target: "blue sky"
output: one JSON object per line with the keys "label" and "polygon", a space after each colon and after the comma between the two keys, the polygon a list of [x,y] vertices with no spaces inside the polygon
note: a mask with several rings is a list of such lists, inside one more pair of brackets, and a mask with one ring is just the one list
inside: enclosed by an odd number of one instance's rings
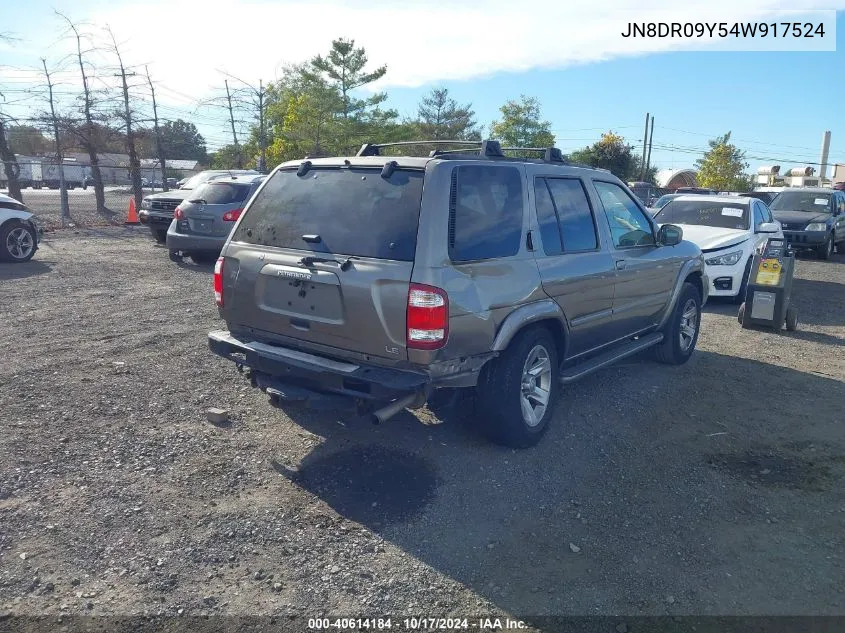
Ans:
{"label": "blue sky", "polygon": [[[365,5],[336,0],[270,2],[266,0],[200,0],[167,1],[35,0],[4,5],[2,31],[12,32],[20,40],[0,47],[0,86],[10,94],[38,84],[36,69],[43,54],[58,72],[62,97],[70,99],[75,89],[75,72],[64,57],[70,48],[52,8],[61,9],[99,39],[106,23],[115,31],[128,65],[148,65],[158,85],[163,116],[193,119],[214,148],[228,141],[224,110],[200,104],[221,93],[223,70],[252,82],[272,80],[284,65],[327,50],[333,37],[353,37],[367,49],[373,64],[388,64],[388,75],[379,87],[389,93],[389,105],[411,116],[421,96],[434,86],[445,85],[459,102],[472,102],[479,121],[487,127],[504,101],[523,94],[539,98],[561,148],[568,152],[596,141],[602,132],[611,128],[640,149],[645,112],[655,115],[653,163],[662,168],[691,167],[712,137],[730,130],[737,145],[746,151],[752,168],[777,162],[786,168],[817,162],[823,131],[832,131],[830,162],[845,163],[845,12],[837,12],[836,52],[652,52],[656,46],[643,45],[637,50],[624,47],[608,15],[630,15],[637,19],[671,19],[729,21],[754,19],[767,9],[845,7],[843,2],[747,0],[741,11],[728,0],[686,4],[680,8],[662,0],[651,0],[648,11],[632,0],[614,0],[596,8],[585,2],[549,2],[537,12],[549,18],[529,25],[518,4],[501,0],[455,2],[410,0],[400,5],[386,0],[372,0]],[[253,36],[233,35],[228,14],[261,16]],[[10,107],[18,117],[32,116],[43,106],[31,100]],[[515,22],[525,25],[515,33],[507,27]],[[145,98],[144,87],[137,87],[138,98]],[[394,28],[396,24],[414,25],[408,29]],[[453,31],[464,33],[457,42]]]}

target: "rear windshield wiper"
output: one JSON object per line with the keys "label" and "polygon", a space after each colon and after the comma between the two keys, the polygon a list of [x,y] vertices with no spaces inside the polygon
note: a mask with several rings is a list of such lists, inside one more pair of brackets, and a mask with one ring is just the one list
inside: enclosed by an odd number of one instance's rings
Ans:
{"label": "rear windshield wiper", "polygon": [[353,260],[358,258],[354,256],[351,256],[342,261],[332,258],[327,258],[312,256],[305,256],[298,261],[303,265],[308,266],[312,265],[315,263],[335,263],[339,265],[340,270],[345,271],[349,269]]}
{"label": "rear windshield wiper", "polygon": [[188,202],[192,204],[203,204],[203,205],[207,204],[207,200],[201,198],[199,199],[189,200]]}

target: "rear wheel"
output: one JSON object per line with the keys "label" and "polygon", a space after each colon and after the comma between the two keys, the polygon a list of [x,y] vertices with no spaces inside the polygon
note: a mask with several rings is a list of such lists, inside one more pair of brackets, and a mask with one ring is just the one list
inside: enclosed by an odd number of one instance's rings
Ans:
{"label": "rear wheel", "polygon": [[152,234],[157,243],[162,244],[166,243],[167,229],[152,228],[151,231]]}
{"label": "rear wheel", "polygon": [[476,408],[479,421],[488,437],[497,443],[513,448],[525,448],[535,445],[547,430],[558,391],[559,370],[557,352],[554,340],[549,332],[543,328],[536,327],[525,331],[518,335],[501,355],[487,364],[482,371],[476,391]]}
{"label": "rear wheel", "polygon": [[797,330],[798,324],[798,315],[797,310],[794,306],[790,305],[787,309],[786,313],[785,322],[786,327],[787,331],[793,331]]}
{"label": "rear wheel", "polygon": [[663,330],[664,341],[655,348],[655,355],[660,362],[668,364],[680,365],[688,361],[694,351],[699,333],[701,317],[701,298],[698,290],[692,283],[686,282],[682,288],[672,315]]}
{"label": "rear wheel", "polygon": [[169,257],[170,260],[176,262],[181,262],[182,261],[182,257],[181,252],[177,250],[169,249],[168,253]]}
{"label": "rear wheel", "polygon": [[204,265],[214,263],[218,257],[216,253],[202,252],[197,252],[189,254],[191,258],[197,265]]}

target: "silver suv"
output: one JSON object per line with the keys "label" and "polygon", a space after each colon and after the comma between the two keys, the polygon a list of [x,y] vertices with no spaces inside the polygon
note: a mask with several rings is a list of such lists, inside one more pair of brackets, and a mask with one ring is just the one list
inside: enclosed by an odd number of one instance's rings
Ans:
{"label": "silver suv", "polygon": [[352,408],[381,422],[405,408],[421,408],[436,388],[473,388],[480,422],[494,441],[513,447],[533,446],[547,429],[560,386],[649,347],[661,361],[681,365],[693,354],[709,286],[700,248],[682,240],[681,228],[669,224],[658,227],[624,183],[606,171],[568,164],[556,148],[519,150],[517,158],[490,140],[448,150],[433,150],[428,157],[382,156],[387,145],[364,145],[356,156],[294,161],[279,166],[262,184],[241,215],[215,264],[214,285],[217,304],[228,329],[209,333],[210,350],[247,368],[252,383],[279,401],[298,401],[317,407]]}

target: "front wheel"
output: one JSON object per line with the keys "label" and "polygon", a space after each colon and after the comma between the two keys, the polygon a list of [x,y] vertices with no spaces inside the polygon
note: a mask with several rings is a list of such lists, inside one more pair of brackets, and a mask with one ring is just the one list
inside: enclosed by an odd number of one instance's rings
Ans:
{"label": "front wheel", "polygon": [[476,409],[479,422],[490,439],[499,444],[513,448],[525,448],[535,445],[547,430],[559,388],[559,372],[557,351],[554,340],[546,329],[537,327],[526,330],[517,336],[500,356],[492,360],[483,368],[476,391]]}
{"label": "front wheel", "polygon": [[22,263],[30,260],[34,255],[36,248],[36,236],[32,227],[25,223],[15,220],[6,223],[0,231],[0,260]]}
{"label": "front wheel", "polygon": [[167,229],[151,229],[151,232],[156,242],[160,244],[165,244],[167,235]]}
{"label": "front wheel", "polygon": [[215,262],[218,258],[218,254],[214,253],[206,252],[196,252],[189,254],[194,263],[198,265],[207,265]]}
{"label": "front wheel", "polygon": [[664,341],[655,348],[655,353],[658,360],[663,363],[677,365],[685,364],[691,356],[695,348],[700,329],[701,313],[701,299],[698,289],[691,283],[685,282],[681,290],[676,306],[663,331]]}
{"label": "front wheel", "polygon": [[832,236],[818,249],[818,255],[820,259],[824,260],[828,260],[832,256],[834,248],[834,244]]}

